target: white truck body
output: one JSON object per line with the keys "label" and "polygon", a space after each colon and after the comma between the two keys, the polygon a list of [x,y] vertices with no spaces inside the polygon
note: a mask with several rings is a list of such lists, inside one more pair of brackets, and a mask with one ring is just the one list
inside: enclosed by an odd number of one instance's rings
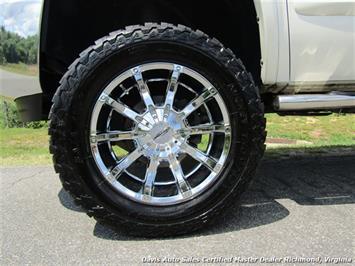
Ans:
{"label": "white truck body", "polygon": [[[24,120],[34,120],[47,117],[51,100],[61,78],[81,51],[109,32],[131,25],[141,25],[147,22],[166,22],[177,25],[181,24],[204,32],[220,41],[240,58],[260,88],[260,93],[265,104],[267,112],[295,111],[307,113],[311,110],[331,111],[338,110],[355,111],[355,0],[236,0],[206,1],[198,0],[192,1],[156,0],[155,5],[148,1],[138,0],[127,1],[108,0],[103,4],[78,0],[43,0],[43,9],[41,21],[39,58],[41,93],[27,97],[19,97],[17,101]],[[293,97],[283,98],[288,95],[301,94],[298,98]],[[77,31],[77,28],[82,29],[91,28],[87,31]],[[347,94],[341,96],[328,94]],[[308,98],[306,106],[302,103]],[[138,16],[129,16],[134,13]]]}
{"label": "white truck body", "polygon": [[344,85],[355,84],[355,0],[350,0],[254,0],[259,20],[259,26],[261,38],[262,60],[262,80],[265,85],[295,85],[301,87],[308,87],[332,84]]}

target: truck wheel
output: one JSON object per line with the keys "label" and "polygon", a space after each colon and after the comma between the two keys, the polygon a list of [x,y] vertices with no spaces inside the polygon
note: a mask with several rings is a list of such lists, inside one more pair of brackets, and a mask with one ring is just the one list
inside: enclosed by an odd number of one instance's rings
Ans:
{"label": "truck wheel", "polygon": [[53,155],[55,169],[59,174],[63,186],[74,198],[76,203],[84,208],[89,215],[101,222],[118,227],[129,234],[144,236],[164,236],[191,232],[212,221],[237,199],[247,187],[264,152],[265,128],[263,108],[257,88],[240,60],[235,57],[231,50],[224,48],[221,43],[199,31],[193,31],[186,27],[167,24],[146,24],[142,26],[132,26],[101,39],[80,54],[65,74],[54,97],[50,115],[50,151]]}

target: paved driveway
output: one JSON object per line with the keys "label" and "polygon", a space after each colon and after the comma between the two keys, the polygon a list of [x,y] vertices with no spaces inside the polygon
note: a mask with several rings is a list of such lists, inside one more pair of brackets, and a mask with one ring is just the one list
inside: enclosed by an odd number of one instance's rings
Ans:
{"label": "paved driveway", "polygon": [[336,258],[353,259],[352,266],[355,262],[354,246],[355,232],[355,154],[350,156],[277,159],[271,159],[264,161],[258,172],[257,178],[250,190],[243,196],[241,208],[234,207],[214,226],[192,235],[167,239],[144,239],[128,237],[103,226],[88,218],[81,210],[74,205],[69,195],[62,190],[57,176],[50,167],[21,167],[1,169],[1,219],[2,223],[1,236],[1,265],[30,263],[37,264],[140,264],[143,258],[167,258],[204,260],[214,258],[216,263],[223,258],[233,257],[243,259],[250,257],[256,258],[259,265],[262,258],[283,258],[283,265],[289,256],[291,260],[320,256],[323,262],[328,258]]}
{"label": "paved driveway", "polygon": [[0,69],[0,95],[15,98],[26,95],[40,93],[41,91],[38,77],[35,77],[17,74]]}

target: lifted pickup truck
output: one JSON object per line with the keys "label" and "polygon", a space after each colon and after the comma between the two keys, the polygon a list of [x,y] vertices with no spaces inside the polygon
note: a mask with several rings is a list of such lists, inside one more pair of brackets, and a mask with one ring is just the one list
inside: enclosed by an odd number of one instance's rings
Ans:
{"label": "lifted pickup truck", "polygon": [[274,112],[282,115],[303,114],[321,115],[333,112],[355,112],[355,1],[319,0],[263,0],[213,1],[133,0],[129,1],[113,0],[44,0],[42,13],[39,58],[41,93],[16,99],[24,120],[50,119],[50,151],[53,155],[54,167],[60,176],[63,186],[86,211],[88,215],[102,222],[122,228],[131,234],[149,236],[181,234],[199,229],[221,215],[247,188],[264,153],[265,129],[264,112]]}

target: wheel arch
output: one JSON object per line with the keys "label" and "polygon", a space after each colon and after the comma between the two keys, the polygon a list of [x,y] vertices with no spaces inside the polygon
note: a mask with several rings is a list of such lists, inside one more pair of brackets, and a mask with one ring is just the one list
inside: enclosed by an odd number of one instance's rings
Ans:
{"label": "wheel arch", "polygon": [[256,82],[261,83],[260,74],[261,70],[260,63],[261,57],[259,33],[256,11],[253,1],[247,0],[236,1],[222,0],[218,2],[197,0],[193,1],[183,0],[178,1],[168,0],[138,0],[124,1],[106,0],[105,3],[91,0],[44,0],[41,28],[40,53],[40,81],[44,96],[50,99],[58,86],[58,82],[69,66],[78,56],[81,51],[93,44],[95,40],[104,36],[111,32],[129,25],[142,24],[146,22],[166,22],[174,24],[182,24],[189,27],[202,30],[209,35],[217,38],[227,47],[232,49],[237,56],[242,59],[248,71],[252,73]]}
{"label": "wheel arch", "polygon": [[261,71],[260,75],[263,83],[268,86],[276,84],[278,86],[282,87],[288,84],[290,76],[289,28],[288,13],[288,5],[287,1],[272,1],[254,0],[255,7],[259,23],[261,58]]}

